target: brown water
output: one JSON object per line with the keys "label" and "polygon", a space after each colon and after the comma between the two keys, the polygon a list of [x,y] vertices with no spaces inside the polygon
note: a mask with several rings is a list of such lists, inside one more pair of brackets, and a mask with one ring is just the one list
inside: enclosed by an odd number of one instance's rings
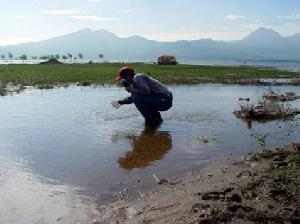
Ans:
{"label": "brown water", "polygon": [[[269,148],[299,140],[299,116],[292,120],[263,123],[253,122],[251,128],[232,114],[233,110],[239,108],[238,97],[249,97],[254,101],[266,91],[264,87],[244,86],[201,85],[189,86],[171,87],[174,97],[174,107],[169,111],[162,114],[165,123],[156,131],[145,129],[143,119],[133,105],[124,106],[117,110],[111,107],[110,101],[127,96],[124,90],[112,87],[94,88],[88,87],[84,88],[74,87],[49,90],[28,90],[19,95],[2,97],[0,99],[0,223],[89,223],[97,216],[102,203],[118,199],[119,192],[126,188],[129,194],[149,188],[156,183],[151,175],[155,174],[159,177],[180,177],[189,172],[196,171],[218,159],[231,156],[238,156],[260,148],[253,133],[266,134],[266,143]],[[279,87],[283,91],[294,91],[300,95],[300,87]],[[201,142],[201,136],[206,136],[210,142],[206,143]],[[291,104],[300,108],[300,100]]]}

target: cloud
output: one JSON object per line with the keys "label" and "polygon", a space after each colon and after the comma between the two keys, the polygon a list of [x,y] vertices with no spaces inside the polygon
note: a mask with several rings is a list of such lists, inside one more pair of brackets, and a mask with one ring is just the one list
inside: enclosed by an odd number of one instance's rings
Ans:
{"label": "cloud", "polygon": [[279,32],[284,36],[290,36],[295,34],[296,33],[300,33],[300,24],[294,23],[285,23],[285,24],[278,26],[273,27],[273,29],[277,30]]}
{"label": "cloud", "polygon": [[14,18],[18,20],[31,20],[34,18],[27,16],[15,16]]}
{"label": "cloud", "polygon": [[88,15],[75,15],[71,17],[74,19],[82,20],[86,20],[101,21],[111,21],[118,20],[117,18],[103,17]]}
{"label": "cloud", "polygon": [[300,29],[300,24],[292,23],[285,23],[284,25],[289,28],[290,28],[298,29],[298,33]]}
{"label": "cloud", "polygon": [[231,15],[226,15],[225,18],[227,20],[235,22],[241,19],[246,18],[246,17],[241,15],[237,15],[229,14]]}
{"label": "cloud", "polygon": [[104,0],[88,0],[91,2],[102,2]]}
{"label": "cloud", "polygon": [[296,13],[298,14],[294,14],[285,16],[277,16],[277,18],[284,19],[296,20],[300,19],[300,13]]}
{"label": "cloud", "polygon": [[264,24],[260,23],[247,23],[249,24],[245,24],[241,25],[242,30],[253,30],[257,29],[261,27],[264,27]]}
{"label": "cloud", "polygon": [[129,9],[125,9],[121,10],[121,13],[130,14],[137,12],[135,11],[137,10]]}
{"label": "cloud", "polygon": [[70,15],[79,14],[80,12],[80,10],[78,9],[58,9],[54,10],[44,10],[43,12],[44,14],[55,15]]}
{"label": "cloud", "polygon": [[213,38],[215,40],[236,40],[241,39],[244,35],[245,37],[245,32],[194,32],[177,32],[175,33],[145,33],[140,35],[144,37],[151,40],[162,41],[166,41],[166,42],[170,41],[187,40],[209,39]]}

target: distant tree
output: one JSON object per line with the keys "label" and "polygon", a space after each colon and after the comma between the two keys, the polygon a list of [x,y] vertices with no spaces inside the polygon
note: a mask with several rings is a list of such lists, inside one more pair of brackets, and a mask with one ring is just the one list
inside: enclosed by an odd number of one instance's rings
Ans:
{"label": "distant tree", "polygon": [[64,55],[63,54],[62,59],[65,61],[67,58],[68,60],[68,56]]}
{"label": "distant tree", "polygon": [[67,54],[70,59],[71,61],[73,57],[71,53],[69,53]]}
{"label": "distant tree", "polygon": [[74,57],[75,62],[77,59],[77,57]]}
{"label": "distant tree", "polygon": [[58,61],[60,59],[60,55],[58,54],[56,54],[55,57]]}
{"label": "distant tree", "polygon": [[20,56],[19,59],[23,61],[27,60],[27,55],[24,54]]}
{"label": "distant tree", "polygon": [[8,54],[8,55],[11,61],[13,59],[13,55],[10,51]]}
{"label": "distant tree", "polygon": [[5,55],[2,54],[1,57],[2,60],[5,60]]}
{"label": "distant tree", "polygon": [[37,60],[38,57],[36,56],[32,56],[32,60]]}
{"label": "distant tree", "polygon": [[103,54],[99,54],[98,56],[100,60],[102,60],[103,63],[104,55]]}
{"label": "distant tree", "polygon": [[81,61],[83,59],[83,55],[84,54],[80,53],[79,52],[78,57]]}
{"label": "distant tree", "polygon": [[50,56],[48,55],[42,55],[44,56],[40,56],[41,61],[42,60],[46,60],[50,58]]}

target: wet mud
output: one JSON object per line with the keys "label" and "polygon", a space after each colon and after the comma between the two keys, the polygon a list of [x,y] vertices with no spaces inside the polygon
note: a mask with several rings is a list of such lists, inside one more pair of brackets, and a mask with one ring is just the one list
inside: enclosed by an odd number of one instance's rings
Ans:
{"label": "wet mud", "polygon": [[202,171],[200,175],[189,177],[182,182],[171,186],[167,184],[160,185],[154,191],[145,193],[135,198],[121,201],[111,205],[105,209],[98,223],[198,223],[202,224],[213,223],[219,224],[224,223],[299,223],[300,219],[300,193],[299,189],[300,179],[300,174],[299,170],[300,164],[300,144],[294,144],[271,150],[265,150],[261,152],[257,152],[244,157],[240,160],[224,162]]}

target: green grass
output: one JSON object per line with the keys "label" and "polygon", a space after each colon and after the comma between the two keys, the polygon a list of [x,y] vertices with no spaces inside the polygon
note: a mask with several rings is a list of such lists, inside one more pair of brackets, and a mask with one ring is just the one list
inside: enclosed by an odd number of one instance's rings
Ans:
{"label": "green grass", "polygon": [[[284,160],[290,164],[290,166],[288,167],[284,167],[279,170],[278,169],[275,173],[279,176],[282,176],[291,178],[297,180],[300,185],[300,152],[293,152]],[[271,168],[270,170],[274,172],[274,169]],[[270,165],[273,166],[272,162]]]}
{"label": "green grass", "polygon": [[[113,84],[113,79],[116,75],[119,69],[123,65],[119,64],[72,64],[50,65],[26,65],[0,65],[0,82],[5,83],[3,84],[10,82],[16,84],[35,86],[36,85],[46,85],[67,84],[79,82],[85,82],[93,84]],[[267,69],[244,67],[210,66],[184,65],[178,65],[174,66],[170,65],[158,65],[150,64],[136,63],[132,65],[137,73],[143,72],[167,84],[194,84],[211,82],[212,83],[236,83],[237,80],[246,79],[269,78],[300,78],[300,73],[285,71],[281,71],[273,69]]]}
{"label": "green grass", "polygon": [[295,152],[288,157],[288,161],[292,163],[293,165],[291,171],[292,169],[292,173],[293,177],[297,179],[300,184],[300,154],[299,152]]}
{"label": "green grass", "polygon": [[285,160],[288,164],[287,166],[284,166],[279,169],[274,169],[274,162],[270,160],[268,172],[269,177],[274,178],[274,179],[279,178],[283,181],[280,181],[286,184],[286,188],[290,193],[294,195],[294,198],[299,198],[296,200],[300,200],[300,187],[299,189],[300,183],[300,153],[299,151],[295,151],[290,154]]}

